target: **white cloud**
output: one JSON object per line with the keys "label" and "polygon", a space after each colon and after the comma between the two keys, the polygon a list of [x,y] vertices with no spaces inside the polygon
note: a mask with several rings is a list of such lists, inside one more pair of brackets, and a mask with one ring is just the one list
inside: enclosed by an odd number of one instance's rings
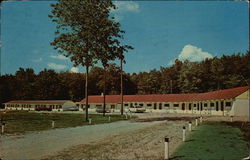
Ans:
{"label": "white cloud", "polygon": [[73,73],[79,73],[79,68],[75,67],[73,67],[69,70]]}
{"label": "white cloud", "polygon": [[37,59],[34,59],[31,61],[36,62],[41,62],[43,59],[41,57]]}
{"label": "white cloud", "polygon": [[114,15],[114,17],[116,21],[120,21],[124,18],[124,14],[125,12],[138,13],[140,12],[140,8],[138,3],[131,1],[115,1],[112,3],[114,3],[117,8],[118,9],[113,10],[115,9],[111,9],[111,13],[115,14]]}
{"label": "white cloud", "polygon": [[53,68],[51,69],[59,70],[64,69],[67,67],[64,65],[52,63],[48,63],[48,67]]}
{"label": "white cloud", "polygon": [[64,60],[68,60],[68,57],[66,57],[62,55],[58,55],[54,56],[56,55],[52,55],[49,57],[56,59]]}
{"label": "white cloud", "polygon": [[174,60],[170,60],[172,61],[168,61],[170,62],[166,65],[171,66],[174,64]]}
{"label": "white cloud", "polygon": [[185,45],[178,57],[178,59],[182,61],[187,60],[194,62],[195,61],[201,61],[207,58],[213,58],[213,55],[210,53],[203,51],[202,49],[192,45],[188,44],[189,45]]}
{"label": "white cloud", "polygon": [[131,1],[114,1],[114,3],[117,8],[118,9],[114,10],[110,11],[114,13],[117,12],[136,12],[134,13],[140,12],[139,6],[140,5],[135,2]]}

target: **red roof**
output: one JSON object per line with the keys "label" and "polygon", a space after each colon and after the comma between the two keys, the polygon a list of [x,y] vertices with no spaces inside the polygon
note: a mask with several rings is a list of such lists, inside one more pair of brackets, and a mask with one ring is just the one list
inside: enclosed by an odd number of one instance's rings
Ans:
{"label": "red roof", "polygon": [[[234,88],[230,89],[220,90],[210,92],[202,93],[182,94],[161,94],[141,95],[124,95],[123,97],[123,101],[126,102],[180,102],[197,101],[212,100],[225,99],[234,98],[248,90],[250,88],[249,86],[245,86],[243,87]],[[120,103],[121,101],[121,96],[119,95],[106,95],[106,102],[109,103]],[[103,103],[103,96],[97,95],[93,95],[95,96],[89,96],[89,103]],[[86,102],[84,98],[81,102],[82,103]]]}
{"label": "red roof", "polygon": [[230,89],[227,89],[215,91],[204,93],[199,94],[192,100],[197,101],[210,100],[221,99],[225,99],[234,98],[238,96],[246,91],[250,89],[250,86],[245,86],[243,87],[234,88]]}
{"label": "red roof", "polygon": [[14,100],[12,101],[6,102],[5,105],[6,103],[11,104],[18,104],[16,103],[21,104],[54,104],[61,105],[68,101],[71,101],[69,100]]}

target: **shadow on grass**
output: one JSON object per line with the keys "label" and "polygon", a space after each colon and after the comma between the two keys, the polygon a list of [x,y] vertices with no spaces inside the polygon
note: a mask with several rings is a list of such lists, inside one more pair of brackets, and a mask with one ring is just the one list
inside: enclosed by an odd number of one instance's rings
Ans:
{"label": "shadow on grass", "polygon": [[168,159],[171,160],[178,160],[180,158],[186,157],[184,156],[175,156],[173,157]]}
{"label": "shadow on grass", "polygon": [[193,139],[189,139],[189,140],[184,141],[186,142],[191,142],[196,140]]}

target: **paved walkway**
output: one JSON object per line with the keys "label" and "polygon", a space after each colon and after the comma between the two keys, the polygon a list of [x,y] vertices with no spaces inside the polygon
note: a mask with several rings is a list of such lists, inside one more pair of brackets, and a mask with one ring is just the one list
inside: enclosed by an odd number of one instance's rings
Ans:
{"label": "paved walkway", "polygon": [[141,123],[137,123],[126,121],[120,121],[112,123],[86,126],[71,128],[57,129],[20,135],[7,136],[5,135],[0,137],[0,156],[3,160],[10,159],[8,160],[23,159],[39,159],[47,155],[55,154],[57,152],[67,148],[73,146],[81,144],[88,144],[92,142],[97,141],[111,135],[117,135],[122,132],[128,132],[134,130],[140,129],[148,126],[160,123],[160,122]]}

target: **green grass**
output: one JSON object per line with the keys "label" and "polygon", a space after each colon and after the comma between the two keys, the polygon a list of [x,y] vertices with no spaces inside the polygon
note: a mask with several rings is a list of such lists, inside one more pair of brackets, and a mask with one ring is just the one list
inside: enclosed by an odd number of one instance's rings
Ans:
{"label": "green grass", "polygon": [[240,160],[243,158],[248,156],[248,149],[247,145],[248,145],[246,140],[243,136],[243,132],[237,127],[230,126],[225,123],[209,123],[204,125],[197,127],[195,131],[188,136],[187,142],[183,143],[172,155],[172,159],[179,160]]}
{"label": "green grass", "polygon": [[[86,121],[85,123],[85,118],[84,114],[76,114],[54,113],[41,113],[19,112],[8,112],[6,113],[0,112],[0,118],[4,120],[5,126],[5,133],[11,134],[16,133],[23,133],[31,131],[39,131],[51,129],[53,119],[55,122],[55,128],[63,128],[81,126],[85,125],[89,125]],[[125,120],[125,116],[115,115],[110,115],[111,117],[111,121],[109,122],[109,117],[107,114],[104,118],[101,114],[92,114],[88,117],[92,119],[92,124],[108,123],[122,120]]]}

